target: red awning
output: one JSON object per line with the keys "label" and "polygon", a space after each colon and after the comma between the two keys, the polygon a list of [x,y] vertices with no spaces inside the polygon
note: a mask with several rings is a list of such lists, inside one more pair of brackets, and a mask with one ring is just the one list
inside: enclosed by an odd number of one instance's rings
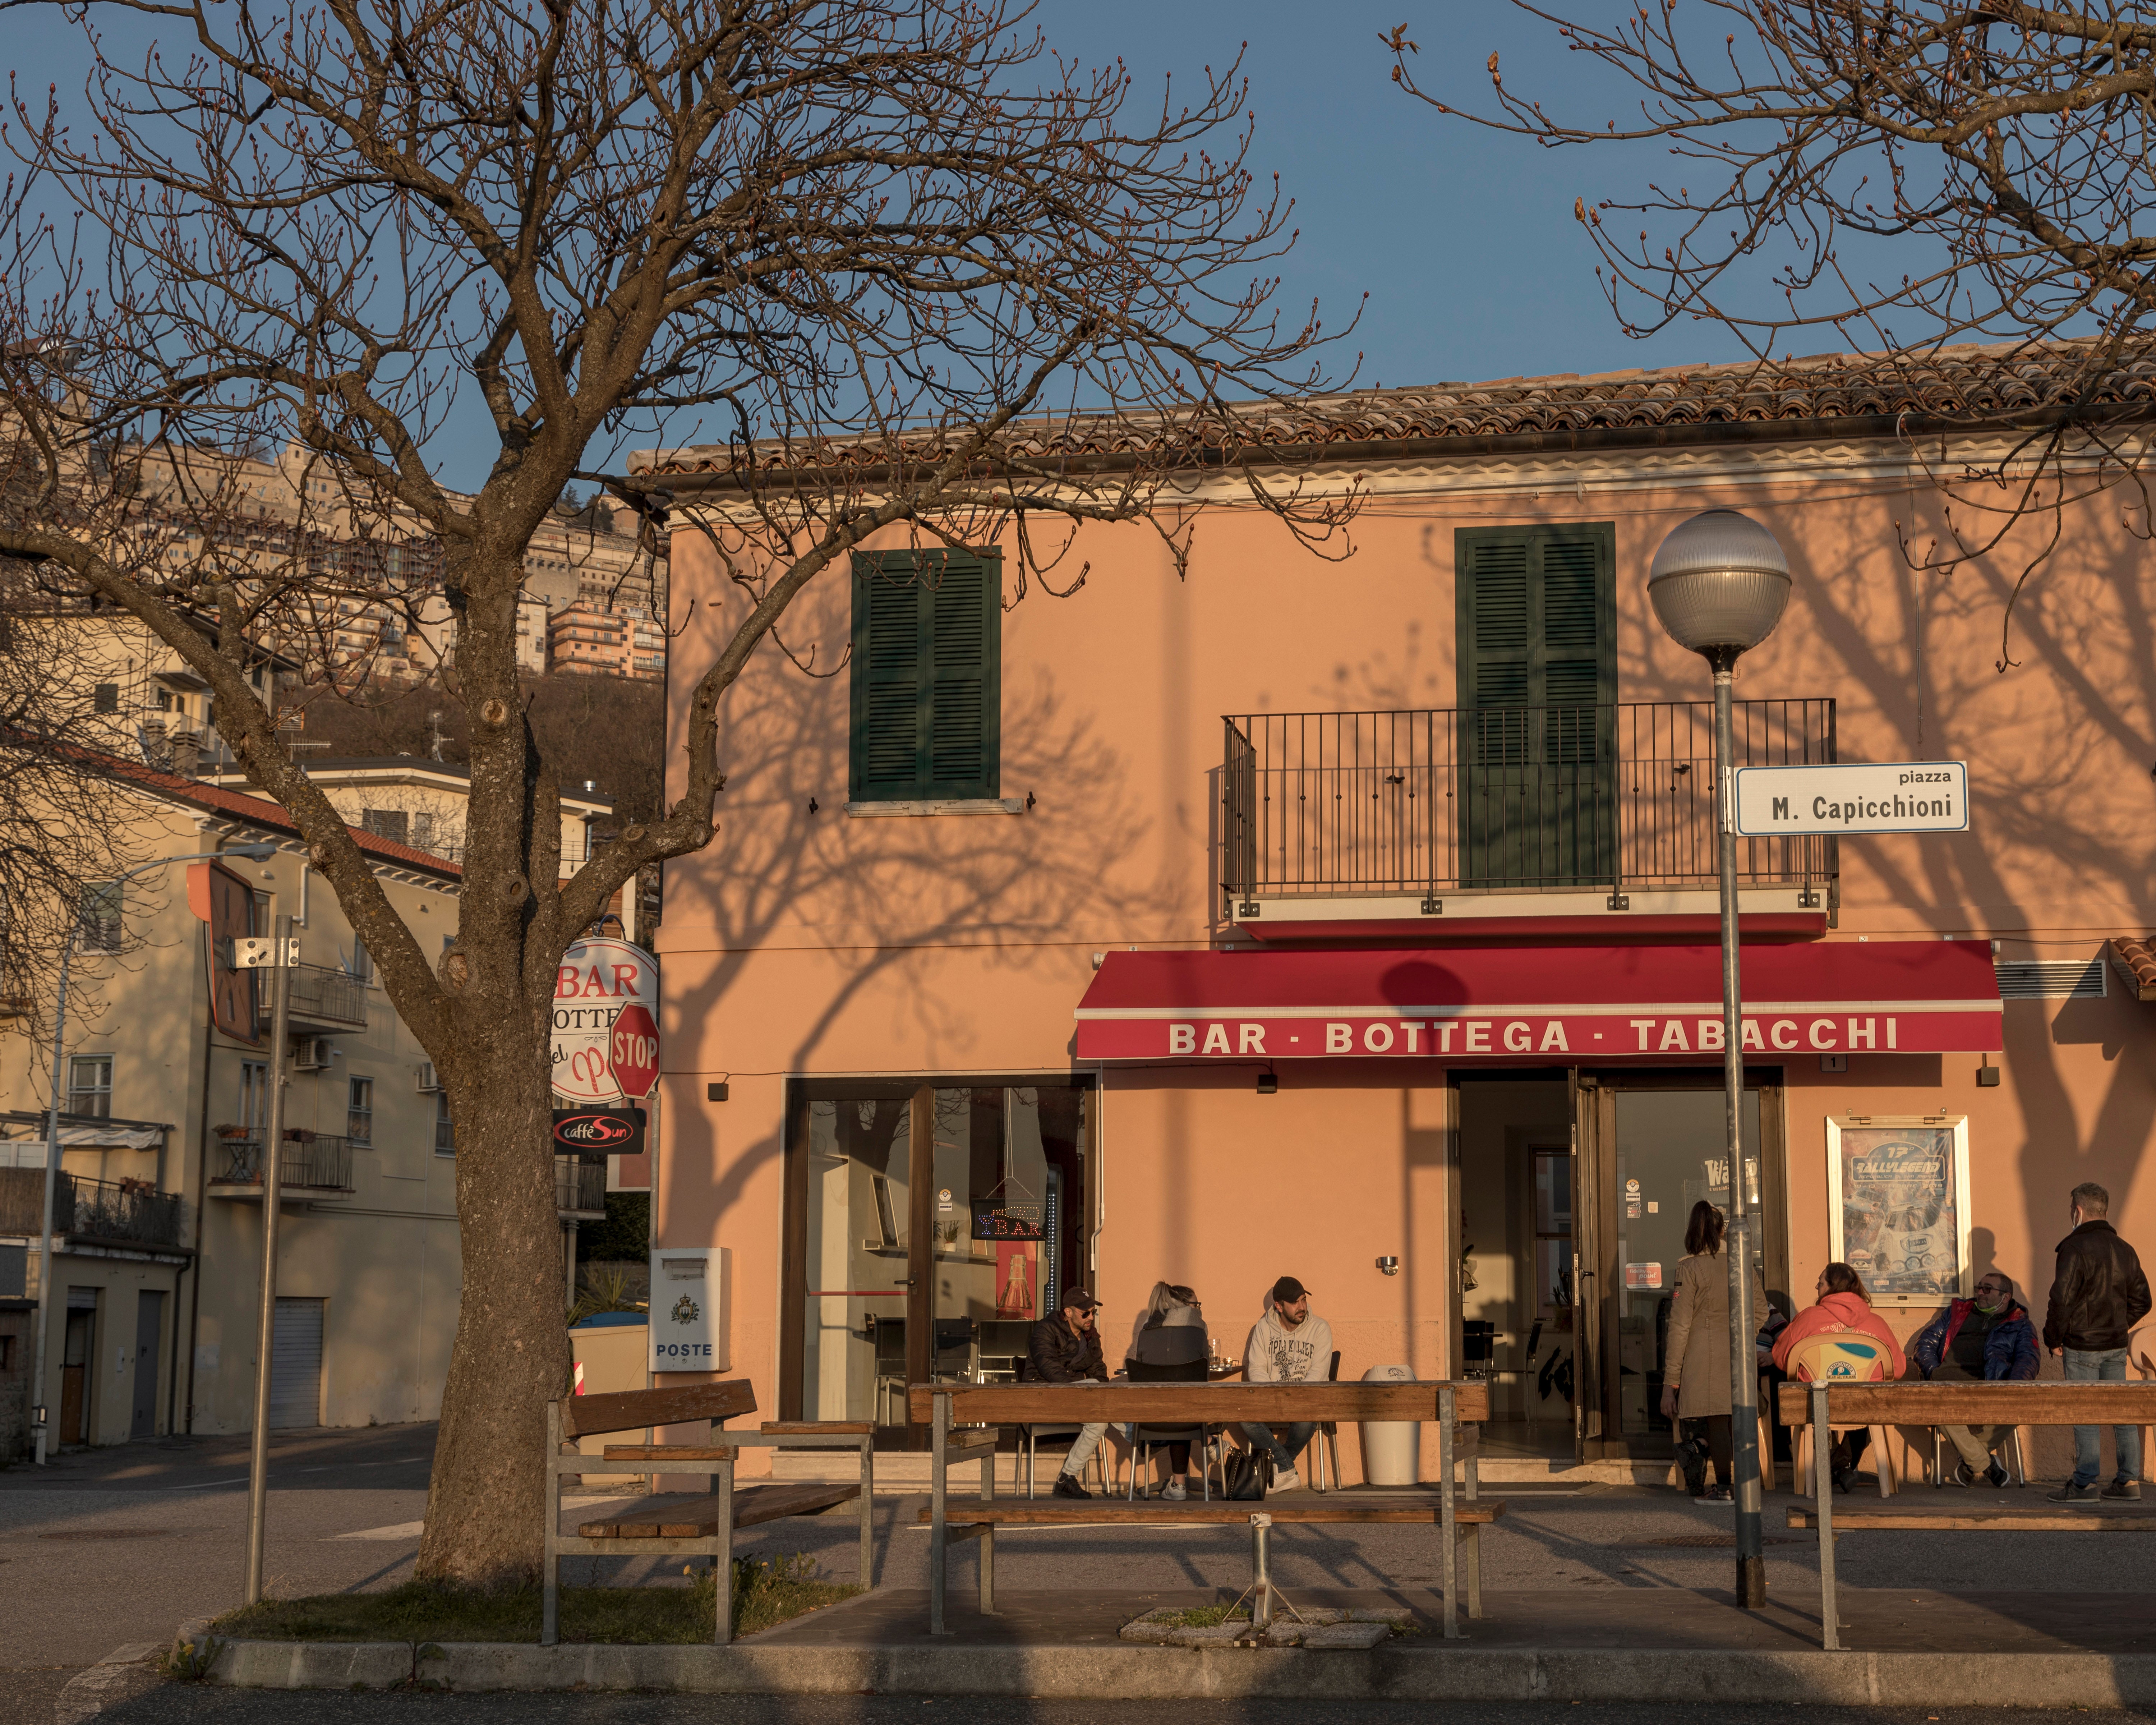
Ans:
{"label": "red awning", "polygon": [[[1398,1057],[1547,1065],[1722,1054],[1720,952],[1715,946],[1609,946],[1390,951],[1109,952],[1077,1009],[1076,1055],[1095,1060]],[[1769,1060],[1777,1054],[1981,1051],[2001,1049],[1999,994],[1987,941],[1849,941],[1747,947],[1742,958],[1744,1049]]]}

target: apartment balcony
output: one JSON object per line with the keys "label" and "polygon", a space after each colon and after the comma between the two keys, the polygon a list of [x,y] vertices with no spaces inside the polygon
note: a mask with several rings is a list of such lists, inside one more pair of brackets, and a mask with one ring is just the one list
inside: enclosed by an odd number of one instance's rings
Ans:
{"label": "apartment balcony", "polygon": [[[1713,937],[1720,916],[1712,701],[1352,713],[1260,714],[1224,718],[1221,881],[1229,919],[1258,940],[1545,935]],[[1796,937],[1822,932],[1833,916],[1838,883],[1838,841],[1830,836],[1738,839],[1738,879],[1741,923],[1748,935]],[[1830,764],[1836,759],[1835,702],[1828,698],[1738,701],[1734,714],[1734,765]]]}
{"label": "apartment balcony", "polygon": [[[334,967],[304,964],[293,968],[290,976],[290,1026],[294,1031],[325,1032],[366,1029],[367,1025],[367,986],[360,978]],[[272,972],[259,972],[258,1021],[266,1027],[273,1019]]]}
{"label": "apartment balcony", "polygon": [[[316,1134],[303,1129],[286,1129],[277,1165],[280,1196],[316,1196],[352,1194],[352,1141],[346,1137]],[[238,1136],[222,1136],[213,1151],[208,1190],[213,1196],[260,1200],[264,1177],[265,1133],[259,1128]]]}
{"label": "apartment balcony", "polygon": [[[182,1200],[178,1194],[162,1192],[150,1183],[138,1180],[103,1181],[61,1171],[56,1175],[51,1224],[54,1235],[100,1244],[151,1248],[177,1248],[182,1239]],[[42,1168],[0,1168],[0,1235],[34,1236],[40,1233],[45,1173]]]}
{"label": "apartment balcony", "polygon": [[558,1156],[555,1158],[557,1213],[562,1220],[604,1219],[607,1166],[603,1161],[584,1162],[573,1156]]}

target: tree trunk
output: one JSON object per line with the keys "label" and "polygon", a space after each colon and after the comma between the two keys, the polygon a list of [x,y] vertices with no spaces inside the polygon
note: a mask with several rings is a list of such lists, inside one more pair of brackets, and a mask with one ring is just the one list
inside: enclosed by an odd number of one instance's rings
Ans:
{"label": "tree trunk", "polygon": [[461,1304],[444,1391],[417,1576],[430,1580],[485,1589],[529,1584],[540,1569],[544,1513],[544,1404],[567,1393],[572,1363],[563,1313],[567,1294],[551,1136],[551,1090],[543,1018],[515,1012],[476,1034],[466,1028],[465,1045],[442,1069],[454,1129],[456,1201],[463,1255]]}

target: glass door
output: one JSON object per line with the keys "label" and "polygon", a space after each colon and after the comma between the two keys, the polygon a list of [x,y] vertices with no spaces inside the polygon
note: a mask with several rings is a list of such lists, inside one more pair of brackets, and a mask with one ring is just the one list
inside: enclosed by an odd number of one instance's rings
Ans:
{"label": "glass door", "polygon": [[[1686,1255],[1685,1238],[1692,1207],[1703,1199],[1727,1214],[1730,1199],[1724,1095],[1717,1079],[1690,1083],[1674,1074],[1601,1081],[1586,1159],[1594,1211],[1599,1394],[1584,1411],[1584,1434],[1599,1429],[1600,1446],[1585,1445],[1587,1454],[1656,1455],[1669,1453],[1675,1435],[1660,1406],[1666,1362],[1666,1338],[1678,1262]],[[1765,1139],[1779,1124],[1779,1087],[1748,1083],[1739,1117],[1744,1177],[1756,1216],[1754,1255],[1771,1287],[1779,1281],[1781,1182]]]}
{"label": "glass door", "polygon": [[872,1420],[880,1427],[905,1426],[912,1150],[910,1100],[904,1096],[808,1100],[801,1122],[806,1131],[804,1266],[799,1347],[799,1418],[813,1420]]}

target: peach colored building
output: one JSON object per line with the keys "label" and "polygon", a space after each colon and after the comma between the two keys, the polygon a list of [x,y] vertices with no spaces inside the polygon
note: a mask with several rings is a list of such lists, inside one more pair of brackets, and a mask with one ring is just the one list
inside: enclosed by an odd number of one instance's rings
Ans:
{"label": "peach colored building", "polygon": [[[1073,1284],[1098,1291],[1113,1360],[1158,1277],[1195,1287],[1224,1353],[1240,1357],[1265,1287],[1286,1271],[1312,1288],[1351,1378],[1382,1364],[1492,1378],[1495,1445],[1522,1471],[1660,1476],[1671,1440],[1658,1407],[1669,1296],[1691,1204],[1724,1199],[1709,675],[1656,624],[1644,583],[1662,537],[1700,510],[1733,506],[1774,531],[1796,578],[1784,622],[1738,670],[1739,764],[1967,762],[1967,831],[1747,839],[1739,849],[1746,968],[1748,1163],[1756,1163],[1766,1284],[1803,1306],[1830,1255],[1862,1265],[1904,1333],[1995,1265],[2041,1309],[2076,1181],[2104,1182],[2125,1237],[2156,1250],[2156,1191],[2138,1179],[2156,1121],[2150,1011],[2108,943],[2156,926],[2148,838],[2156,747],[2156,571],[2120,491],[2071,506],[2056,555],[2019,601],[2010,668],[1999,671],[2002,608],[2041,521],[1950,575],[1912,573],[1897,544],[1940,535],[1945,504],[1897,425],[1972,461],[2005,446],[1992,414],[2056,396],[2064,374],[1970,348],[1912,371],[1852,359],[1391,390],[1301,404],[1276,422],[1317,487],[1363,487],[1352,557],[1318,559],[1219,477],[1192,472],[1185,501],[1206,503],[1183,579],[1146,527],[1086,527],[1063,567],[1090,571],[1073,598],[1016,593],[1011,546],[922,568],[899,541],[811,586],[787,623],[788,648],[849,673],[819,680],[765,649],[728,696],[717,841],[667,870],[664,1131],[654,1183],[658,1244],[729,1248],[726,1364],[783,1416],[898,1422],[908,1377],[1014,1371],[1029,1321]],[[675,542],[676,709],[744,603],[688,534]],[[724,451],[650,455],[682,507],[727,508]],[[936,1091],[933,1162],[917,1166],[906,1098]]]}

